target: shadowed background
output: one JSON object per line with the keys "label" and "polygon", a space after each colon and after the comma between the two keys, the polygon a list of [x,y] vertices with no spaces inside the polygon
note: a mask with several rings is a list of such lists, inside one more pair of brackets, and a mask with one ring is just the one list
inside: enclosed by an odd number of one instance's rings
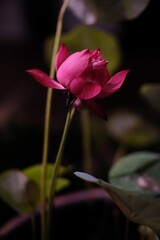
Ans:
{"label": "shadowed background", "polygon": [[[0,81],[1,85],[0,90],[0,141],[1,163],[0,172],[9,168],[22,168],[41,161],[43,137],[43,129],[44,117],[46,94],[47,90],[35,82],[24,70],[34,68],[38,68],[48,72],[49,68],[44,57],[44,43],[47,37],[55,33],[58,11],[61,3],[49,0],[47,1],[15,0],[0,0]],[[117,24],[109,24],[103,25],[103,29],[106,29],[114,33],[119,39],[122,48],[123,56],[123,62],[121,68],[130,68],[131,71],[123,85],[122,89],[106,100],[108,116],[114,108],[129,107],[141,111],[147,112],[143,100],[139,97],[139,93],[138,89],[142,83],[151,82],[159,82],[160,54],[159,37],[158,30],[160,1],[156,0],[150,2],[147,8],[139,17],[134,20],[128,21],[123,21]],[[65,104],[65,96],[57,91],[54,92],[54,103],[52,117],[51,145],[53,148],[49,149],[49,159],[53,161],[62,131],[66,113]],[[79,140],[77,137],[80,133],[71,129],[71,130],[71,139],[77,139],[73,148],[73,141],[71,141],[72,151],[66,149],[64,163],[69,164],[75,159],[75,164],[80,164],[81,154],[77,155]],[[80,21],[68,10],[65,16],[63,31],[66,32],[73,28]],[[12,213],[8,211],[0,223],[4,223],[4,218],[8,219]],[[73,124],[76,126],[79,122],[78,113]],[[56,142],[52,135],[53,131],[56,136]],[[5,203],[1,203],[2,209]]]}

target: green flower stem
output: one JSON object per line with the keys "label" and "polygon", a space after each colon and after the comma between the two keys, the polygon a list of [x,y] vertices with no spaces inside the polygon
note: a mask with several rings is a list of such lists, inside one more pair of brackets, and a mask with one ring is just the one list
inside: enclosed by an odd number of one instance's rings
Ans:
{"label": "green flower stem", "polygon": [[72,119],[75,111],[75,107],[73,107],[73,108],[69,110],[67,116],[65,124],[63,133],[60,144],[58,152],[56,158],[54,168],[54,174],[53,174],[51,182],[50,195],[48,209],[48,219],[47,223],[48,227],[48,231],[47,231],[49,234],[50,223],[52,207],[54,199],[56,188],[56,186],[58,175],[59,170],[63,154],[65,144],[67,135],[68,133],[71,122]]}
{"label": "green flower stem", "polygon": [[91,125],[90,118],[88,110],[82,110],[81,113],[81,123],[82,135],[82,139],[83,157],[83,170],[91,174],[93,173],[92,164],[91,144]]}
{"label": "green flower stem", "polygon": [[55,58],[58,50],[60,40],[62,29],[64,15],[67,8],[70,0],[64,0],[59,13],[57,23],[57,27],[55,36],[55,40],[53,49],[51,61],[50,68],[50,77],[52,78],[54,75],[55,68],[54,67]]}
{"label": "green flower stem", "polygon": [[[41,191],[40,195],[41,209],[41,238],[42,240],[46,240],[46,215],[45,200],[46,178],[47,158],[48,154],[49,138],[50,119],[51,111],[51,106],[52,94],[53,90],[52,89],[48,89],[47,93],[46,104],[44,130],[43,150],[42,159],[41,181]],[[55,41],[53,47],[52,55],[51,60],[50,73],[50,77],[53,78],[55,73],[54,63],[57,51],[58,51],[59,44],[62,30],[62,26],[64,14],[69,3],[69,0],[64,0],[64,1],[60,10],[57,22],[57,27],[55,37]]]}
{"label": "green flower stem", "polygon": [[52,89],[48,89],[47,95],[46,106],[45,118],[44,135],[43,153],[42,161],[41,174],[41,179],[40,194],[40,198],[41,206],[40,210],[41,216],[41,240],[45,240],[46,238],[46,214],[45,199],[46,191],[45,193],[46,179],[47,159],[48,152],[49,138],[49,133],[50,119],[51,105],[52,93]]}

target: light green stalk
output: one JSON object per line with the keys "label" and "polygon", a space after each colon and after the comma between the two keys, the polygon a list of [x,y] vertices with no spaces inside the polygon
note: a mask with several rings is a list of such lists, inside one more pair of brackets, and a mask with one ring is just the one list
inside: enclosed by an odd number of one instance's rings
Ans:
{"label": "light green stalk", "polygon": [[[41,183],[41,191],[40,195],[41,209],[41,238],[42,240],[46,240],[46,228],[47,230],[46,221],[46,215],[45,198],[46,192],[45,194],[46,184],[46,177],[47,159],[48,155],[49,139],[50,118],[51,112],[51,106],[52,94],[53,90],[52,89],[48,89],[46,101],[45,116],[44,131],[43,150],[42,158]],[[53,47],[50,69],[50,77],[54,79],[55,70],[54,65],[56,54],[58,50],[61,34],[62,30],[62,26],[64,14],[69,3],[69,0],[64,0],[64,1],[60,10],[57,22],[57,27],[55,37],[55,41]]]}

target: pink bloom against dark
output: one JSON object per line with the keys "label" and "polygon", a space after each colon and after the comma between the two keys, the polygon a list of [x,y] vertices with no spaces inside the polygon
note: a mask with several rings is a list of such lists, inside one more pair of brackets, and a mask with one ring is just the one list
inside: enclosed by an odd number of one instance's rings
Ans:
{"label": "pink bloom against dark", "polygon": [[[102,117],[104,117],[104,112],[102,115],[101,108],[98,108],[97,104],[94,99],[100,98],[104,98],[112,94],[120,88],[123,83],[126,76],[129,70],[124,70],[119,72],[112,76],[108,73],[107,66],[108,61],[103,59],[101,51],[98,49],[91,51],[88,48],[70,55],[68,50],[66,46],[62,44],[57,54],[55,61],[55,65],[57,81],[51,79],[48,75],[41,71],[37,69],[26,70],[34,79],[46,87],[55,89],[64,90],[68,91],[75,100],[77,98],[86,103],[86,106],[90,108]],[[97,113],[101,112],[101,114]]]}

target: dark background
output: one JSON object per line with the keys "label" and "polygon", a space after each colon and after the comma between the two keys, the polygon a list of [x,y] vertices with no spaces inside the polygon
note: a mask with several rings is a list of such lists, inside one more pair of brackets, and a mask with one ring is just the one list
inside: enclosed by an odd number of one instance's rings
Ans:
{"label": "dark background", "polygon": [[[0,163],[0,170],[1,172],[12,167],[17,168],[22,168],[41,161],[43,137],[43,130],[45,103],[47,89],[39,85],[26,73],[25,69],[36,68],[48,72],[49,69],[44,59],[43,50],[44,42],[47,37],[55,33],[56,23],[60,2],[49,0],[44,1],[40,0],[1,0],[0,3]],[[144,107],[144,101],[140,98],[138,90],[142,83],[151,82],[159,82],[160,56],[159,17],[160,0],[151,0],[150,4],[142,14],[134,20],[121,22],[120,25],[121,30],[120,41],[124,56],[122,68],[130,68],[131,70],[120,91],[107,99],[107,104],[109,113],[113,108],[122,107],[137,108],[141,111],[148,111]],[[51,162],[55,154],[55,150],[59,142],[59,137],[63,127],[66,112],[64,98],[57,91],[54,96],[57,102],[54,106],[53,113],[53,128],[58,140],[53,140],[51,131],[51,145],[54,147],[49,150],[49,158]],[[68,10],[64,22],[63,31],[69,31],[78,21]],[[75,163],[79,164],[80,155],[77,156],[77,146],[72,146],[72,158],[76,159]],[[3,217],[0,218],[0,225],[10,217],[11,213],[6,211]],[[70,163],[70,152],[67,152],[65,162],[66,164]],[[75,132],[71,130],[73,140]],[[78,116],[76,118],[74,125],[78,122]],[[4,206],[3,201],[1,206],[1,210]]]}

